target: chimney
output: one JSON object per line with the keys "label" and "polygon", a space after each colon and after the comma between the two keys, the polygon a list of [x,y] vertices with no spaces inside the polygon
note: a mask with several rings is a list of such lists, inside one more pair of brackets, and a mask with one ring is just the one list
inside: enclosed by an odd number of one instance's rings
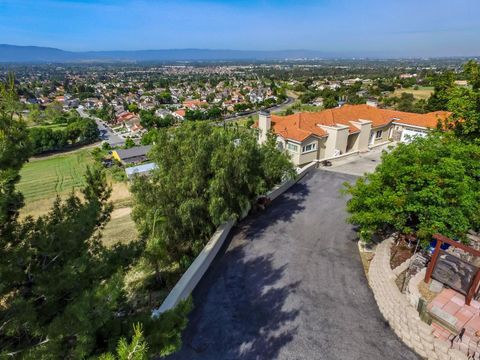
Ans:
{"label": "chimney", "polygon": [[259,114],[259,120],[258,127],[260,131],[259,139],[259,143],[263,143],[267,140],[267,135],[271,129],[271,116],[269,111],[261,111]]}

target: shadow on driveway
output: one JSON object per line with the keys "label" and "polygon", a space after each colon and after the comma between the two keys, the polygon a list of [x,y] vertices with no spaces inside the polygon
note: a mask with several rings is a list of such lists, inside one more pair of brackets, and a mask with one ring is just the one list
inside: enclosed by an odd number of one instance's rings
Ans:
{"label": "shadow on driveway", "polygon": [[338,193],[345,181],[353,181],[356,177],[325,171],[314,171],[273,202],[263,214],[245,219],[235,228],[193,294],[195,309],[191,312],[189,325],[183,335],[183,348],[168,359],[246,360],[251,359],[370,359],[381,360],[419,359],[394,334],[381,315],[366,280],[356,244],[356,235],[351,226],[345,222],[345,198]]}
{"label": "shadow on driveway", "polygon": [[191,315],[189,325],[183,337],[183,349],[178,353],[173,355],[170,359],[252,359],[256,358],[273,359],[277,357],[280,349],[291,341],[296,333],[296,326],[292,325],[299,314],[299,309],[285,306],[286,300],[291,293],[295,292],[299,282],[295,281],[285,283],[281,281],[286,275],[287,265],[275,266],[274,253],[251,253],[251,243],[261,240],[263,233],[269,231],[279,223],[290,223],[294,215],[304,210],[301,202],[310,193],[306,184],[296,184],[294,194],[282,200],[283,210],[277,208],[275,200],[268,209],[260,215],[248,217],[237,225],[228,238],[206,275],[202,280],[193,294],[195,309]]}

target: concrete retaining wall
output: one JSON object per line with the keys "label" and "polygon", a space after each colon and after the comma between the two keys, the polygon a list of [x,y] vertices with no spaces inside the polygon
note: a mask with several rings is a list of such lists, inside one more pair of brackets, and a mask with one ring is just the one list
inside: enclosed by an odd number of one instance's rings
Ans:
{"label": "concrete retaining wall", "polygon": [[328,161],[333,162],[347,159],[351,157],[354,157],[360,154],[360,151],[356,150],[357,151],[352,151],[347,153],[341,154],[341,155],[317,160],[319,163],[324,161]]}
{"label": "concrete retaining wall", "polygon": [[379,143],[371,144],[368,146],[369,149],[373,149],[379,147],[389,144],[395,145],[394,144],[393,142],[388,140],[389,141],[384,141]]}
{"label": "concrete retaining wall", "polygon": [[[176,284],[159,308],[152,311],[152,317],[156,317],[168,310],[172,309],[189,296],[208,269],[223,244],[229,233],[235,223],[234,221],[230,221],[219,226],[214,234],[201,252]],[[286,181],[273,189],[273,190],[266,194],[271,200],[273,200],[289,189],[293,185],[316,167],[318,163],[314,162],[297,171],[297,177],[293,180]]]}
{"label": "concrete retaining wall", "polygon": [[159,308],[153,311],[152,316],[157,316],[162,313],[175,307],[181,301],[187,299],[205,273],[221,247],[234,224],[234,221],[230,221],[219,226],[217,230],[206,245],[201,252],[176,284],[162,304]]}
{"label": "concrete retaining wall", "polygon": [[315,161],[297,170],[297,176],[295,179],[289,180],[277,186],[265,195],[272,200],[273,200],[282,194],[286,191],[292,186],[296,183],[307,174],[311,171],[317,167],[317,162]]}
{"label": "concrete retaining wall", "polygon": [[449,343],[438,339],[432,334],[433,328],[421,320],[417,311],[400,291],[395,283],[396,276],[390,266],[390,250],[393,243],[393,239],[389,238],[377,246],[376,252],[369,269],[369,282],[374,294],[376,301],[381,312],[395,333],[411,348],[424,358],[435,360],[467,360],[466,356],[458,350],[449,348]]}

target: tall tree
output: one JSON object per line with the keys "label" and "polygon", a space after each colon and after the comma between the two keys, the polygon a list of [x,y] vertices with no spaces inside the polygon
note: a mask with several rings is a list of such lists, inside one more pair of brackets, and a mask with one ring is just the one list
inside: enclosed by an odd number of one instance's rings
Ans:
{"label": "tall tree", "polygon": [[142,326],[139,324],[134,325],[134,326],[134,333],[130,342],[127,342],[126,338],[121,338],[118,343],[116,351],[116,354],[109,353],[101,355],[98,360],[148,360],[148,346],[143,335]]}
{"label": "tall tree", "polygon": [[451,71],[447,71],[434,77],[432,81],[434,85],[434,92],[430,97],[427,102],[427,110],[432,111],[447,110],[449,98],[449,92],[454,86],[455,75]]}
{"label": "tall tree", "polygon": [[13,75],[10,75],[6,83],[0,83],[0,196],[0,236],[2,236],[13,220],[16,220],[19,210],[23,204],[23,196],[15,190],[15,186],[20,179],[19,172],[24,163],[26,162],[31,152],[30,142],[27,135],[25,123],[22,120],[14,85],[14,80]]}
{"label": "tall tree", "polygon": [[238,218],[258,195],[262,194],[291,173],[292,167],[287,155],[278,150],[274,140],[262,146],[258,145],[255,134],[248,130],[239,130],[235,128],[223,128],[204,123],[186,123],[179,127],[171,130],[159,130],[151,156],[157,167],[149,178],[136,178],[132,189],[135,199],[134,217],[144,238],[148,240],[147,249],[159,279],[158,271],[162,271],[167,275],[174,269],[184,270],[198,253],[212,233],[215,227],[225,221]]}
{"label": "tall tree", "polygon": [[35,219],[30,217],[23,221],[18,221],[18,213],[23,203],[21,194],[14,189],[19,179],[19,170],[30,154],[27,132],[19,114],[13,79],[9,78],[8,83],[0,85],[0,310],[0,357],[13,356],[20,358],[84,358],[106,349],[122,335],[122,324],[130,325],[132,319],[118,315],[121,309],[131,311],[123,293],[123,269],[131,264],[137,253],[135,246],[117,246],[109,250],[102,245],[100,231],[109,219],[112,206],[108,201],[110,190],[106,183],[105,173],[97,169],[89,169],[86,174],[86,185],[81,198],[73,194],[64,201],[57,200],[48,214]]}
{"label": "tall tree", "polygon": [[450,91],[447,105],[448,109],[452,114],[447,120],[447,126],[453,129],[455,133],[459,138],[470,141],[480,141],[480,89],[476,90],[468,88],[456,87]]}
{"label": "tall tree", "polygon": [[477,61],[473,60],[471,60],[464,64],[463,70],[473,90],[480,90],[480,65]]}

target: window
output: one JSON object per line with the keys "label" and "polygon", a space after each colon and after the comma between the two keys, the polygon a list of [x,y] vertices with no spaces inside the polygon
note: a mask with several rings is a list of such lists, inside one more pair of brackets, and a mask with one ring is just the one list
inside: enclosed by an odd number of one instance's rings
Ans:
{"label": "window", "polygon": [[382,138],[382,130],[380,130],[376,132],[376,134],[375,138],[377,139]]}
{"label": "window", "polygon": [[289,148],[287,149],[294,152],[298,152],[298,146],[294,144],[289,143],[287,148]]}
{"label": "window", "polygon": [[317,150],[316,149],[316,144],[314,143],[302,147],[302,152],[305,153],[313,151]]}

